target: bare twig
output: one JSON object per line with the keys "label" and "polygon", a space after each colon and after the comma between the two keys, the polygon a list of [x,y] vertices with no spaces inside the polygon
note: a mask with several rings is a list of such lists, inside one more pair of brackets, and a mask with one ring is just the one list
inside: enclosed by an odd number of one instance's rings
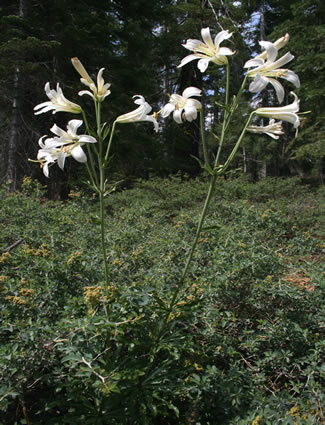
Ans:
{"label": "bare twig", "polygon": [[[207,2],[213,13],[217,22],[217,23],[221,29],[221,30],[225,30],[224,29],[219,21],[218,15],[217,14],[210,0],[203,0],[203,5]],[[224,0],[220,0],[221,5],[223,8],[227,16],[231,22],[235,27],[238,27],[238,23],[235,22],[232,18],[228,8],[223,1]]]}
{"label": "bare twig", "polygon": [[23,242],[24,239],[22,238],[20,239],[19,239],[7,247],[5,248],[1,251],[2,253],[5,252],[9,251],[13,249]]}
{"label": "bare twig", "polygon": [[[206,0],[210,7],[216,19],[218,25],[220,26],[221,30],[223,30],[223,28],[219,21],[218,16],[210,0]],[[204,6],[204,3],[203,4]]]}
{"label": "bare twig", "polygon": [[91,362],[86,361],[84,357],[82,357],[82,363],[84,363],[91,371],[94,375],[98,377],[104,386],[107,391],[109,392],[110,390],[106,383],[106,379],[110,378],[108,377],[110,376],[104,377],[102,376],[95,371],[91,365]]}
{"label": "bare twig", "polygon": [[23,400],[19,399],[19,402],[22,408],[24,417],[27,425],[31,425],[31,423],[27,415],[27,410],[26,408]]}
{"label": "bare twig", "polygon": [[321,405],[319,397],[317,392],[313,390],[313,392],[315,396],[317,402],[320,415],[324,425],[325,425],[325,421],[324,412]]}
{"label": "bare twig", "polygon": [[41,380],[41,378],[37,378],[33,383],[28,385],[27,388],[32,388],[37,382]]}

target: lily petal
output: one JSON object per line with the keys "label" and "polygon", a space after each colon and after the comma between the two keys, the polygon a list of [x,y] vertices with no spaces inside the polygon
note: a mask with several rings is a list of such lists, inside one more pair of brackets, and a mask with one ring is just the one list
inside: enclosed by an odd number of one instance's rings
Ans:
{"label": "lily petal", "polygon": [[169,103],[168,103],[162,108],[161,113],[162,117],[165,118],[169,116],[170,114],[170,113],[174,111],[175,107],[173,104]]}
{"label": "lily petal", "polygon": [[230,38],[233,35],[228,30],[224,30],[220,32],[216,35],[214,42],[214,45],[217,50],[219,49],[219,46],[221,43],[223,41]]}
{"label": "lily petal", "polygon": [[65,160],[66,156],[66,153],[64,152],[60,152],[58,156],[58,159],[57,160],[59,168],[64,169]]}
{"label": "lily petal", "polygon": [[290,70],[286,70],[288,71],[280,78],[283,78],[295,85],[298,89],[300,86],[300,80],[297,74],[294,72]]}
{"label": "lily petal", "polygon": [[97,143],[97,141],[94,137],[87,135],[83,135],[79,136],[79,142],[82,143]]}
{"label": "lily petal", "polygon": [[71,154],[73,158],[77,161],[81,163],[83,163],[87,162],[87,157],[84,152],[81,146],[76,146],[71,150]]}
{"label": "lily petal", "polygon": [[74,67],[80,75],[84,81],[82,81],[83,83],[89,86],[89,84],[94,84],[93,80],[91,78],[87,72],[82,64],[77,57],[75,57],[71,59],[71,61]]}
{"label": "lily petal", "polygon": [[81,90],[83,91],[79,91],[78,94],[80,96],[86,95],[84,94],[91,96],[94,100],[95,98],[94,94],[87,90]]}
{"label": "lily petal", "polygon": [[249,87],[249,91],[255,93],[262,91],[267,85],[269,81],[264,77],[260,76],[262,75],[257,74],[254,79],[250,84]]}
{"label": "lily petal", "polygon": [[60,137],[69,138],[69,134],[65,131],[63,130],[55,124],[51,127],[51,132],[56,135]]}
{"label": "lily petal", "polygon": [[[202,38],[205,43],[210,49],[214,50],[215,46],[214,45],[210,34],[210,30],[208,26],[207,28],[202,28],[201,30],[201,34]],[[216,39],[218,36],[217,34]],[[219,43],[218,46],[219,48]]]}
{"label": "lily petal", "polygon": [[254,58],[249,60],[244,64],[244,68],[257,67],[258,67],[264,64],[264,59]]}
{"label": "lily petal", "polygon": [[284,89],[281,83],[276,80],[277,79],[271,78],[266,78],[268,81],[274,88],[276,92],[277,97],[280,104],[283,102],[285,93]]}
{"label": "lily petal", "polygon": [[186,119],[186,120],[190,122],[196,119],[197,117],[197,109],[191,105],[187,105],[184,107],[184,111]]}
{"label": "lily petal", "polygon": [[270,62],[274,62],[277,56],[278,52],[277,48],[273,45],[273,43],[266,41],[260,41],[259,43],[261,47],[262,47],[266,50],[267,54],[267,63]]}
{"label": "lily petal", "polygon": [[285,55],[273,63],[272,66],[273,69],[280,68],[284,65],[288,63],[294,59],[294,56],[289,52],[288,51]]}
{"label": "lily petal", "polygon": [[202,91],[199,89],[195,87],[188,87],[183,91],[182,96],[187,98],[195,96],[200,96],[202,95]]}
{"label": "lily petal", "polygon": [[182,124],[182,112],[179,110],[175,110],[173,114],[173,117],[176,123],[181,124]]}
{"label": "lily petal", "polygon": [[181,63],[177,66],[178,68],[181,67],[194,60],[197,60],[198,58],[197,54],[193,54],[189,55],[185,57],[181,60]]}
{"label": "lily petal", "polygon": [[202,73],[205,72],[209,64],[210,60],[208,59],[200,59],[198,62],[198,67],[199,69]]}
{"label": "lily petal", "polygon": [[83,124],[83,121],[81,120],[70,120],[67,126],[67,133],[73,136],[76,136],[78,128]]}

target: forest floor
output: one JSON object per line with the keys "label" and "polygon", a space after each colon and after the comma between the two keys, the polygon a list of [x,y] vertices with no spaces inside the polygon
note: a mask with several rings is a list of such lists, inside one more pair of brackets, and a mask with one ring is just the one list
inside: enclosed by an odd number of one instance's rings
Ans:
{"label": "forest floor", "polygon": [[0,330],[0,425],[24,424],[181,425],[193,424],[212,425],[324,424],[325,348],[324,304],[325,286],[325,188],[302,185],[298,179],[266,179],[254,184],[242,179],[227,180],[221,179],[218,183],[184,288],[177,293],[177,303],[169,310],[194,235],[207,188],[207,180],[172,178],[136,182],[132,188],[113,192],[107,198],[105,206],[107,231],[106,237],[110,284],[105,288],[101,253],[97,199],[78,190],[72,191],[68,201],[49,201],[38,183],[26,178],[21,190],[10,195],[0,191],[1,210],[0,215],[0,301],[2,321]]}

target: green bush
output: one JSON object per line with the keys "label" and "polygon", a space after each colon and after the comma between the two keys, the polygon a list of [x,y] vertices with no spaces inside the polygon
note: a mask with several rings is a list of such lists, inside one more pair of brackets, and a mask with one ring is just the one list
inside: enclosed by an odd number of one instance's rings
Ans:
{"label": "green bush", "polygon": [[11,425],[22,424],[183,425],[192,424],[210,425],[322,424],[324,420],[324,265],[322,258],[325,251],[323,206],[325,197],[323,189],[312,191],[295,180],[270,179],[254,184],[241,180],[220,180],[184,288],[172,313],[167,310],[177,286],[205,196],[207,181],[198,179],[173,178],[137,182],[134,188],[113,193],[107,198],[105,206],[107,225],[107,256],[111,286],[104,292],[102,285],[104,278],[101,256],[96,199],[72,192],[69,202],[47,201],[39,184],[26,180],[21,191],[10,195],[0,192],[1,208],[0,302],[2,323],[0,330],[0,423]]}

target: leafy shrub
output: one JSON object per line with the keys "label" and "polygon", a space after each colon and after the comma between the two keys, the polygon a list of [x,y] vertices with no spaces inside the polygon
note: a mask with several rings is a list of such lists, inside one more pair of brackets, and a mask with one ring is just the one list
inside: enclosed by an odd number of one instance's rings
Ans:
{"label": "leafy shrub", "polygon": [[73,196],[67,203],[48,201],[42,197],[42,189],[33,182],[11,196],[1,192],[1,213],[0,298],[2,321],[0,332],[1,349],[0,422],[9,425],[28,423],[35,425],[78,424],[142,425],[233,424],[323,424],[324,388],[324,265],[321,259],[325,249],[323,242],[324,217],[322,213],[325,193],[320,189],[314,193],[294,181],[272,180],[257,184],[220,180],[198,246],[186,284],[171,312],[168,307],[176,289],[205,195],[206,181],[198,179],[188,180],[175,178],[137,182],[134,188],[110,194],[105,205],[108,232],[106,236],[110,285],[104,293],[100,282],[104,281],[95,201],[83,196]]}

